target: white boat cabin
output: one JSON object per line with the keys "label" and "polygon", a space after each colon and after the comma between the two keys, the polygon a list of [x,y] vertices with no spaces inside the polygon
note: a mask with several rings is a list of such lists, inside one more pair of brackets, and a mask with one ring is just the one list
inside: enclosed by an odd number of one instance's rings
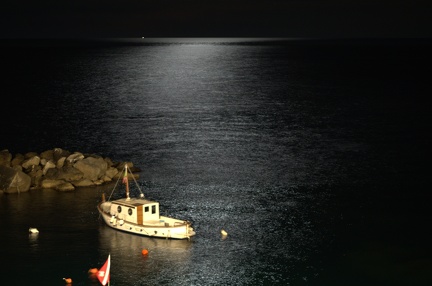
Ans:
{"label": "white boat cabin", "polygon": [[119,199],[111,202],[109,211],[110,215],[118,220],[122,220],[133,223],[141,225],[145,222],[148,223],[158,223],[160,218],[159,211],[159,203],[154,201],[150,201],[145,199],[140,199],[126,198],[124,199]]}

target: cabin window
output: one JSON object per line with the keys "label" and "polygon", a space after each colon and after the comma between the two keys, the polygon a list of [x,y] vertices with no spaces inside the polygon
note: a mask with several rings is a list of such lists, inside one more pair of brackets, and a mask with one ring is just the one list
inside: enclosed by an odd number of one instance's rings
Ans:
{"label": "cabin window", "polygon": [[152,205],[152,214],[155,214],[156,212],[156,205]]}
{"label": "cabin window", "polygon": [[118,206],[117,210],[119,214],[120,212],[121,214],[122,209],[121,206]]}
{"label": "cabin window", "polygon": [[149,207],[147,205],[145,208],[145,212],[149,212]]}
{"label": "cabin window", "polygon": [[128,209],[128,214],[131,215],[132,215],[133,212],[131,208]]}

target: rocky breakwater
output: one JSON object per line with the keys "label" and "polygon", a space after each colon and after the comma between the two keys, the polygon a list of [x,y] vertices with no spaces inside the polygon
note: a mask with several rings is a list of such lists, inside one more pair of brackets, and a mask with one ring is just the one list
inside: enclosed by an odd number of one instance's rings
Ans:
{"label": "rocky breakwater", "polygon": [[15,155],[11,154],[7,149],[0,151],[0,193],[17,193],[40,189],[54,189],[60,191],[73,191],[77,187],[81,187],[98,186],[119,178],[126,163],[131,170],[137,180],[138,176],[135,172],[140,172],[139,168],[134,167],[132,162],[114,162],[109,158],[105,158],[101,156],[93,154],[85,154],[78,152],[71,152],[58,148],[40,153],[32,152],[24,154],[19,153]]}

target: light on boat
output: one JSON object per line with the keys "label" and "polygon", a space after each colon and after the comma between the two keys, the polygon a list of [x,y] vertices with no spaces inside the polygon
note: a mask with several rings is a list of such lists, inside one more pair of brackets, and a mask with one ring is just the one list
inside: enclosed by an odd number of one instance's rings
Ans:
{"label": "light on boat", "polygon": [[71,284],[72,283],[72,279],[70,278],[63,278],[63,279],[66,283],[67,284]]}
{"label": "light on boat", "polygon": [[30,227],[29,229],[29,233],[39,233],[39,230],[36,228],[34,228]]}
{"label": "light on boat", "polygon": [[149,252],[148,251],[147,249],[143,249],[142,251],[142,255],[147,256]]}
{"label": "light on boat", "polygon": [[96,268],[90,268],[88,272],[90,274],[96,274],[98,271],[98,269]]}
{"label": "light on boat", "polygon": [[223,236],[227,236],[229,234],[224,230],[222,228],[221,233]]}

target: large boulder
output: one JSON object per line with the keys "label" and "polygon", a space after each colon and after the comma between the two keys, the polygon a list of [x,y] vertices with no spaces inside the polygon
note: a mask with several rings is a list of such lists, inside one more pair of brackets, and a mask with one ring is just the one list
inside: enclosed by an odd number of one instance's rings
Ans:
{"label": "large boulder", "polygon": [[116,168],[113,167],[109,167],[106,172],[105,175],[111,179],[115,177],[118,173],[119,174],[120,171]]}
{"label": "large boulder", "polygon": [[94,186],[95,184],[94,182],[88,179],[82,179],[80,180],[72,181],[71,183],[76,187],[85,187]]}
{"label": "large boulder", "polygon": [[9,166],[11,165],[12,155],[7,149],[0,151],[0,165],[5,166]]}
{"label": "large boulder", "polygon": [[25,159],[24,155],[19,153],[15,155],[11,162],[11,166],[13,167],[16,166],[21,166],[23,162]]}
{"label": "large boulder", "polygon": [[35,155],[30,157],[25,156],[29,159],[24,160],[21,165],[24,169],[28,169],[39,165],[41,160],[39,156]]}
{"label": "large boulder", "polygon": [[7,166],[0,165],[0,191],[7,193],[13,193],[28,192],[30,188],[31,183],[31,179],[28,175],[21,171]]}
{"label": "large boulder", "polygon": [[69,151],[61,149],[62,148],[55,148],[53,151],[53,153],[54,161],[58,161],[60,158],[65,157],[65,158],[69,157],[71,153]]}
{"label": "large boulder", "polygon": [[49,169],[51,169],[56,168],[56,164],[51,160],[48,160],[44,165],[43,170],[43,174],[45,175]]}
{"label": "large boulder", "polygon": [[79,152],[75,152],[75,153],[68,156],[66,160],[68,162],[72,164],[73,164],[85,158],[84,154],[83,154]]}
{"label": "large boulder", "polygon": [[48,169],[45,175],[46,179],[62,180],[67,181],[73,181],[82,179],[84,174],[79,170],[75,168],[72,166],[63,166],[63,167],[59,169],[55,168]]}
{"label": "large boulder", "polygon": [[102,158],[87,157],[81,160],[80,160],[73,165],[73,167],[77,169],[83,173],[83,178],[86,178],[92,180],[92,181],[96,181],[104,176],[107,170],[108,166],[107,167],[107,162]]}
{"label": "large boulder", "polygon": [[64,180],[60,180],[44,179],[41,183],[41,187],[47,189],[55,189],[59,186],[66,183]]}
{"label": "large boulder", "polygon": [[75,188],[70,182],[66,182],[66,183],[61,184],[55,187],[57,188],[54,188],[58,191],[67,192],[67,191],[71,191],[75,190]]}
{"label": "large boulder", "polygon": [[45,159],[47,161],[53,161],[54,159],[54,150],[47,150],[45,151],[40,154],[40,158],[43,159]]}

